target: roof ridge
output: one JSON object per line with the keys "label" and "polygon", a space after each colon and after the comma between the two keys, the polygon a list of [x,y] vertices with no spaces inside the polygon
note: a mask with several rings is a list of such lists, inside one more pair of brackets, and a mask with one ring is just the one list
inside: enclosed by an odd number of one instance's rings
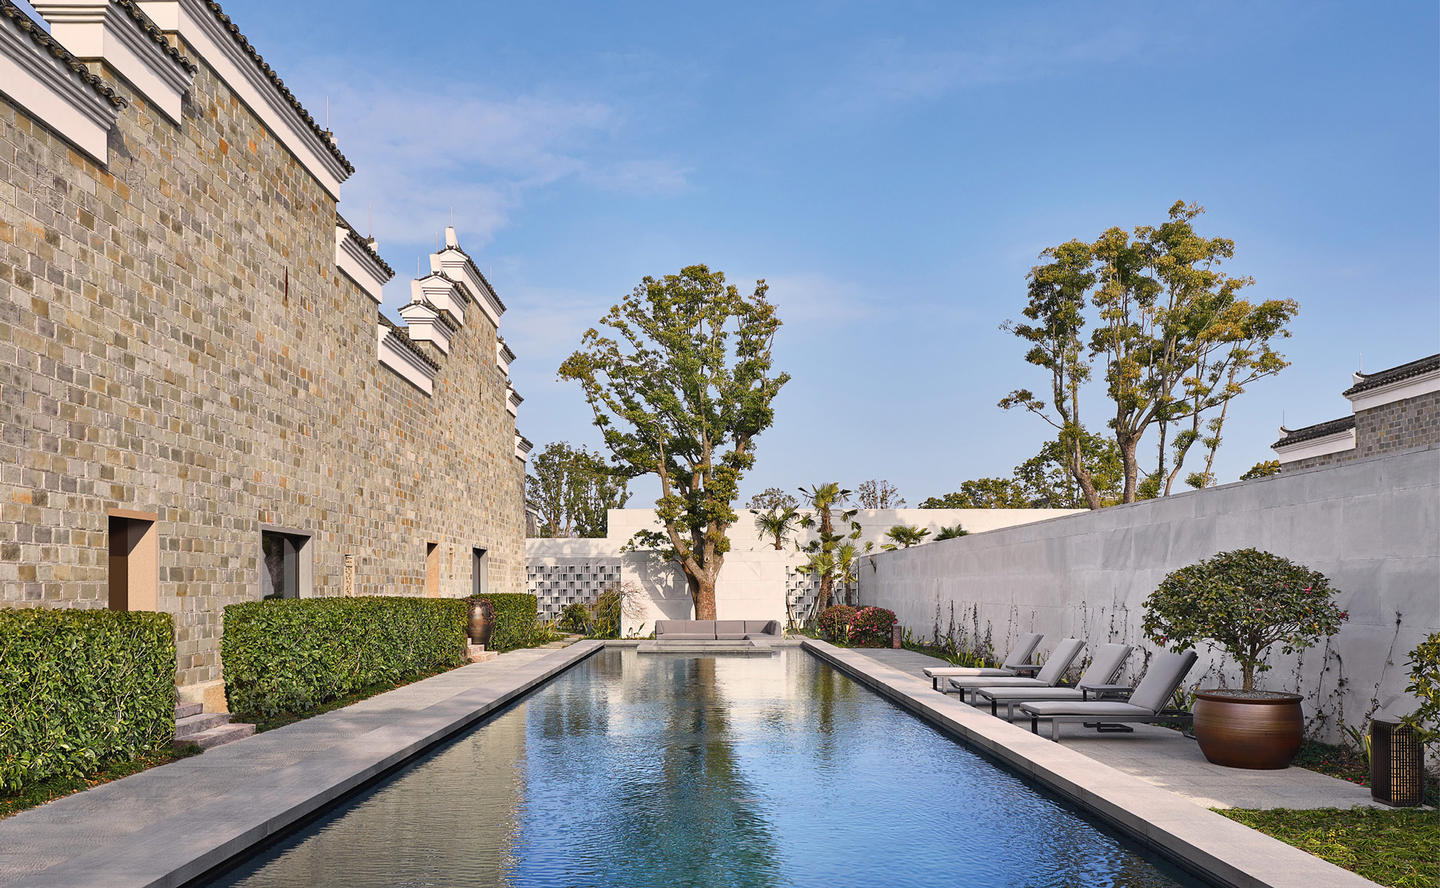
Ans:
{"label": "roof ridge", "polygon": [[319,125],[294,95],[275,71],[258,52],[216,0],[205,0],[206,5],[241,47],[245,51],[315,134],[319,136],[327,149],[340,162],[347,172],[353,174],[356,170],[333,141],[333,134]]}
{"label": "roof ridge", "polygon": [[193,75],[198,69],[198,65],[186,56],[164,36],[164,32],[138,5],[134,0],[115,0],[116,5],[126,12],[147,35],[154,41],[174,60]]}
{"label": "roof ridge", "polygon": [[1295,429],[1288,429],[1281,425],[1282,438],[1270,446],[1274,448],[1295,444],[1303,441],[1354,428],[1356,423],[1356,417],[1351,415],[1321,422]]}
{"label": "roof ridge", "polygon": [[26,13],[10,0],[0,0],[0,14],[13,20],[18,28],[47,53],[58,60],[73,73],[77,75],[98,94],[116,108],[125,108],[130,102],[104,79],[90,71],[88,67],[48,33]]}
{"label": "roof ridge", "polygon": [[1440,369],[1440,352],[1386,369],[1367,374],[1359,371],[1354,374],[1360,380],[1342,393],[1346,397],[1365,391],[1435,370]]}

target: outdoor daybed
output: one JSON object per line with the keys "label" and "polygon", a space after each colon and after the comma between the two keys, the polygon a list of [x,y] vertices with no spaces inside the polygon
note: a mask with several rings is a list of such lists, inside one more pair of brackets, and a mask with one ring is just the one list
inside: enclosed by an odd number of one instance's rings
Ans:
{"label": "outdoor daybed", "polygon": [[1023,716],[1030,716],[1032,733],[1038,733],[1038,721],[1045,718],[1051,721],[1051,740],[1059,741],[1059,722],[1081,722],[1103,731],[1114,724],[1113,730],[1130,730],[1119,723],[1175,722],[1185,725],[1191,723],[1192,714],[1175,709],[1165,709],[1166,705],[1198,658],[1196,651],[1190,650],[1180,654],[1166,652],[1158,654],[1153,658],[1143,678],[1130,695],[1128,700],[1025,702],[1017,706]]}
{"label": "outdoor daybed", "polygon": [[778,640],[781,636],[780,623],[774,620],[657,620],[655,626],[655,641],[741,641],[746,640],[769,641]]}

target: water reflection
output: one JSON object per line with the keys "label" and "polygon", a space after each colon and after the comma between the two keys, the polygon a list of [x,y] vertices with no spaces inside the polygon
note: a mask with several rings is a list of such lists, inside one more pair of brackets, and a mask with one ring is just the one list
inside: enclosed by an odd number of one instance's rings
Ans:
{"label": "water reflection", "polygon": [[610,649],[586,661],[511,710],[214,884],[253,886],[513,885],[518,886],[770,886],[786,885],[1163,886],[1190,884],[1184,876],[1155,864],[1088,822],[802,652],[789,649],[776,658],[649,656]]}

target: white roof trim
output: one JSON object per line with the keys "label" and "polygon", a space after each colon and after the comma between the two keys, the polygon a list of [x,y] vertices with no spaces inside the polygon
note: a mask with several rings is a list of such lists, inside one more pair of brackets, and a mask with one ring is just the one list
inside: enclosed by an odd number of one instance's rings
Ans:
{"label": "white roof trim", "polygon": [[336,264],[339,270],[352,280],[378,304],[382,301],[383,285],[394,276],[386,271],[367,250],[357,243],[347,227],[336,225]]}
{"label": "white roof trim", "polygon": [[518,416],[518,410],[524,399],[513,388],[507,385],[507,391],[506,406],[509,413],[513,416]]}
{"label": "white roof trim", "polygon": [[122,76],[173,123],[180,124],[182,97],[193,81],[193,73],[167,52],[126,12],[107,0],[37,0],[32,6],[51,24],[51,35],[77,57],[86,60],[101,60]]}
{"label": "white roof trim", "polygon": [[426,304],[415,302],[400,308],[399,313],[405,320],[410,338],[415,341],[428,341],[434,343],[442,352],[448,355],[451,337],[451,331],[436,311]]}
{"label": "white roof trim", "polygon": [[430,256],[432,271],[442,272],[451,278],[464,284],[468,291],[492,323],[498,328],[501,316],[507,309],[486,283],[471,260],[457,247],[448,247]]}
{"label": "white roof trim", "polygon": [[1352,450],[1356,447],[1356,432],[1353,427],[1336,433],[1295,443],[1295,444],[1272,447],[1281,463],[1289,463],[1311,458]]}
{"label": "white roof trim", "polygon": [[533,444],[521,434],[517,432],[515,435],[514,450],[516,458],[523,462],[528,461],[528,454],[533,449]]}
{"label": "white roof trim", "polygon": [[195,54],[205,61],[312,175],[329,194],[338,201],[340,185],[350,175],[345,167],[316,133],[223,26],[202,0],[137,0],[140,6],[163,31],[178,32]]}
{"label": "white roof trim", "polygon": [[62,61],[42,49],[7,16],[0,16],[0,90],[28,113],[103,165],[108,163],[108,135],[121,110],[100,94]]}
{"label": "white roof trim", "polygon": [[434,272],[426,277],[412,280],[411,288],[413,301],[427,300],[438,308],[448,310],[462,327],[465,323],[466,309],[471,300],[464,286],[439,272]]}
{"label": "white roof trim", "polygon": [[[1348,396],[1354,412],[1370,409],[1398,401],[1409,399],[1440,390],[1440,369],[1423,374],[1376,387]],[[1356,384],[1363,381],[1364,377],[1356,375],[1354,379]]]}
{"label": "white roof trim", "polygon": [[389,368],[428,395],[433,396],[433,381],[436,374],[436,369],[424,362],[400,341],[394,330],[385,324],[377,324],[377,354],[379,362]]}

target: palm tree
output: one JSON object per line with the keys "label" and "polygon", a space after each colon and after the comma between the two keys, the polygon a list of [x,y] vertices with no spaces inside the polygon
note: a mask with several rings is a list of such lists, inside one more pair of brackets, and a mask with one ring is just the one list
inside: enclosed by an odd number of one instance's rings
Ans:
{"label": "palm tree", "polygon": [[892,551],[898,548],[908,548],[921,542],[932,532],[928,529],[902,524],[890,527],[885,536],[893,542],[881,546],[883,550]]}
{"label": "palm tree", "polygon": [[[820,585],[814,612],[818,613],[829,605],[833,586],[837,580],[843,584],[854,581],[853,564],[856,557],[870,550],[869,542],[861,549],[854,544],[861,534],[861,525],[853,520],[857,510],[843,508],[851,493],[833,482],[800,489],[814,512],[801,518],[800,525],[807,528],[818,526],[818,537],[796,548],[807,556],[806,563],[796,567],[799,572],[819,577]],[[836,532],[836,517],[841,525],[849,524],[849,533]],[[842,509],[837,516],[835,509]]]}
{"label": "palm tree", "polygon": [[759,513],[755,518],[755,526],[762,538],[772,537],[775,550],[782,550],[785,541],[799,523],[800,517],[798,509],[793,506],[776,506]]}
{"label": "palm tree", "polygon": [[958,522],[956,525],[949,527],[942,526],[934,538],[938,541],[957,538],[968,535],[969,531],[965,530]]}

